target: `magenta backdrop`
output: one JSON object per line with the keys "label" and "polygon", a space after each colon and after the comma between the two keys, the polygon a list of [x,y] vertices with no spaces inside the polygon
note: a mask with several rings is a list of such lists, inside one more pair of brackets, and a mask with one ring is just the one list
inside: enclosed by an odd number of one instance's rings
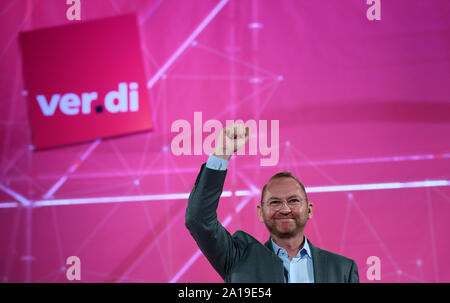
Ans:
{"label": "magenta backdrop", "polygon": [[[308,195],[315,204],[314,218],[307,225],[306,234],[315,245],[353,258],[358,264],[361,282],[368,282],[366,259],[377,255],[381,261],[381,282],[450,282],[450,220],[450,17],[450,2],[446,0],[418,1],[405,0],[381,1],[381,21],[368,21],[366,0],[239,0],[221,1],[141,0],[81,0],[81,21],[129,13],[138,14],[145,72],[150,81],[196,29],[200,31],[149,90],[154,131],[36,152],[32,151],[18,39],[18,32],[71,23],[66,19],[67,1],[0,0],[0,155],[0,282],[66,282],[67,257],[76,255],[81,259],[81,282],[218,282],[222,281],[199,251],[184,225],[184,214],[187,203],[186,195],[169,195],[190,193],[201,164],[208,156],[174,156],[170,149],[172,121],[184,119],[192,123],[195,111],[203,113],[203,122],[209,119],[280,120],[280,161],[276,167],[260,167],[260,156],[240,156],[231,161],[225,188],[231,195],[220,200],[219,217],[230,231],[245,230],[264,242],[269,235],[256,216],[257,191],[278,170],[290,170],[310,188],[316,189]],[[216,7],[218,13],[202,28],[198,27]],[[370,189],[362,190],[366,184],[375,184]],[[340,185],[357,185],[338,190]]]}

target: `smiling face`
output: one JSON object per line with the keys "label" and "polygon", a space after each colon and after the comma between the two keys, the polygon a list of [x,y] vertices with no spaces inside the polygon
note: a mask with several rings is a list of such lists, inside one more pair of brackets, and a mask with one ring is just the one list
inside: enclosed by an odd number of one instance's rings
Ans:
{"label": "smiling face", "polygon": [[262,203],[257,206],[258,210],[258,216],[260,221],[265,223],[271,235],[281,238],[290,238],[295,236],[304,230],[308,219],[312,218],[313,208],[313,204],[308,202],[305,193],[297,181],[289,177],[282,177],[269,181],[265,190]]}

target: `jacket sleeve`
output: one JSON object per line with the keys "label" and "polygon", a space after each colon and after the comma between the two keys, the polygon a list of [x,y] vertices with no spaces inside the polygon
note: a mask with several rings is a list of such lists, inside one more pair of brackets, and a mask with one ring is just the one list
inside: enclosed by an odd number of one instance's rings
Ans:
{"label": "jacket sleeve", "polygon": [[206,257],[210,263],[225,281],[229,270],[239,258],[240,252],[238,243],[222,225],[218,220],[217,215],[217,209],[219,200],[222,193],[227,171],[222,171],[210,169],[203,164],[192,191],[189,197],[185,218],[185,222],[186,226],[202,252]]}
{"label": "jacket sleeve", "polygon": [[353,260],[352,259],[352,264],[351,266],[349,280],[348,282],[351,283],[359,283],[359,277],[357,265],[355,261]]}

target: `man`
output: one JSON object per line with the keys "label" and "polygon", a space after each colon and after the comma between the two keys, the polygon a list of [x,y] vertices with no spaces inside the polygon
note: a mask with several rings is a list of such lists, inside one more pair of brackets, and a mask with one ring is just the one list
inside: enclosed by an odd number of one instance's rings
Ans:
{"label": "man", "polygon": [[259,221],[264,222],[270,233],[270,238],[264,245],[247,233],[239,231],[231,235],[218,221],[216,212],[226,176],[226,168],[229,160],[234,153],[246,144],[250,136],[249,130],[241,123],[222,129],[214,152],[202,167],[189,198],[186,214],[186,226],[206,257],[225,282],[278,282],[283,283],[310,282],[336,282],[343,283],[350,282],[359,283],[359,277],[356,262],[350,259],[316,247],[303,235],[307,220],[311,219],[313,214],[313,204],[308,201],[305,189],[301,182],[286,171],[273,176],[263,188],[260,203],[257,207]]}

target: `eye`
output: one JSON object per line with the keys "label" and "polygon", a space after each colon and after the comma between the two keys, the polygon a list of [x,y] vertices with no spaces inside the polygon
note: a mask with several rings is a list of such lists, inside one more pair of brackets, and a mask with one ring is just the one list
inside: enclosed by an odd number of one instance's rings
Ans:
{"label": "eye", "polygon": [[299,199],[295,198],[294,198],[288,201],[288,203],[289,205],[294,206],[296,207],[300,205],[301,201]]}
{"label": "eye", "polygon": [[270,200],[269,205],[274,206],[280,205],[282,203],[279,201],[271,201]]}

